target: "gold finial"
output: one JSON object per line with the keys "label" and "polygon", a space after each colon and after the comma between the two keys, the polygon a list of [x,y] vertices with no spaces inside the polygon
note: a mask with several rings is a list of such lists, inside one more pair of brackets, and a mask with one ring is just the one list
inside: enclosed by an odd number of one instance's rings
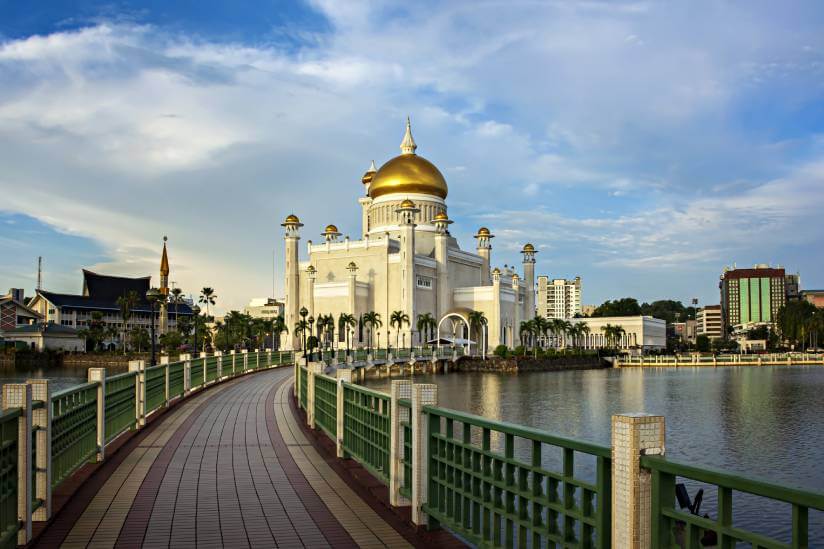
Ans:
{"label": "gold finial", "polygon": [[412,136],[411,129],[411,122],[409,117],[407,117],[406,129],[404,137],[400,147],[402,154],[415,154],[417,146]]}
{"label": "gold finial", "polygon": [[160,272],[161,276],[168,276],[170,272],[169,264],[166,245],[167,238],[165,235],[163,238],[164,243],[163,244],[163,248],[160,268]]}

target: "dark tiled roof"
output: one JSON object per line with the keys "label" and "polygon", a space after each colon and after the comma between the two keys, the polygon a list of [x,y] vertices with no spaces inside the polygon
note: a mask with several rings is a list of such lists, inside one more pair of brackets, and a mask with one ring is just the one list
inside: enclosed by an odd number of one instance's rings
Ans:
{"label": "dark tiled roof", "polygon": [[70,327],[57,324],[33,324],[20,326],[13,329],[4,330],[4,336],[40,333],[44,333],[48,335],[55,335],[59,334],[72,335],[78,335],[78,330]]}
{"label": "dark tiled roof", "polygon": [[83,269],[84,280],[83,287],[84,289],[83,294],[93,299],[100,300],[105,300],[113,302],[119,297],[127,294],[131,291],[135,291],[140,296],[141,300],[145,300],[145,294],[149,290],[151,277],[132,278],[104,275]]}
{"label": "dark tiled roof", "polygon": [[[61,307],[107,311],[119,311],[120,309],[116,302],[117,298],[111,299],[97,299],[81,295],[63,294],[39,290],[38,293],[57,307]],[[144,299],[133,308],[133,312],[150,312],[150,306]],[[177,306],[180,315],[193,315],[191,309],[187,304],[183,303]],[[169,304],[169,315],[174,317],[175,309],[175,305]]]}

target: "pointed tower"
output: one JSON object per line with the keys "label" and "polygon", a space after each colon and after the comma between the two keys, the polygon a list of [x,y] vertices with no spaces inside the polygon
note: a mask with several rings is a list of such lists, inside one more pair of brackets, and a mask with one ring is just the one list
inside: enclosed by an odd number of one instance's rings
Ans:
{"label": "pointed tower", "polygon": [[163,247],[160,268],[160,290],[162,297],[160,305],[159,334],[165,334],[168,330],[168,301],[169,293],[168,280],[170,272],[167,250],[167,237],[163,236]]}
{"label": "pointed tower", "polygon": [[411,339],[411,329],[416,319],[415,310],[415,290],[416,286],[415,269],[415,216],[421,211],[414,202],[406,198],[396,210],[400,220],[400,258],[401,280],[401,310],[408,315],[410,325],[405,328]]}
{"label": "pointed tower", "polygon": [[415,154],[417,147],[412,135],[411,130],[411,121],[409,117],[407,117],[406,129],[404,137],[400,146],[403,155],[411,154]]}
{"label": "pointed tower", "polygon": [[535,255],[537,251],[532,243],[526,243],[522,249],[523,259],[524,280],[526,287],[526,292],[524,302],[525,314],[525,318],[530,319],[536,314],[535,305]]}
{"label": "pointed tower", "polygon": [[290,331],[283,335],[284,339],[283,349],[294,350],[299,348],[299,332],[293,328],[300,318],[299,313],[300,306],[299,299],[300,293],[298,263],[298,243],[300,239],[299,230],[303,225],[295,214],[290,214],[281,225],[285,231],[284,237],[285,245],[285,290],[286,294],[285,313],[285,322]]}
{"label": "pointed tower", "polygon": [[374,160],[373,159],[369,168],[362,177],[362,183],[364,186],[364,196],[359,198],[359,203],[362,209],[362,237],[365,238],[369,231],[369,208],[372,203],[372,200],[369,196],[369,189],[374,176],[377,171]]}

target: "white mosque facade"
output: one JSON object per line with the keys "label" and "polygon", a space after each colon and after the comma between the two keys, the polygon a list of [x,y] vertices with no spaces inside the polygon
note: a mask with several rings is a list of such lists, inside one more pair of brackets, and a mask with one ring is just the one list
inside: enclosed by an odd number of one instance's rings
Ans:
{"label": "white mosque facade", "polygon": [[[335,225],[326,226],[320,243],[307,242],[308,257],[302,260],[299,255],[302,222],[293,213],[283,221],[285,245],[285,320],[290,332],[284,339],[284,347],[300,348],[300,333],[293,328],[301,319],[300,310],[305,307],[308,318],[331,314],[337,320],[342,312],[358,319],[368,312],[379,313],[383,326],[375,330],[373,345],[385,346],[389,330],[393,347],[398,339],[419,346],[425,338],[415,330],[419,315],[430,314],[438,324],[437,339],[454,341],[477,349],[484,344],[489,351],[500,344],[514,347],[520,322],[532,318],[535,310],[535,248],[529,243],[523,247],[523,272],[521,276],[510,269],[491,269],[492,234],[485,226],[477,230],[475,251],[462,250],[450,231],[447,204],[448,185],[438,168],[418,154],[408,120],[400,154],[375,170],[374,162],[362,178],[365,194],[359,201],[362,212],[362,231],[359,239],[342,238]],[[389,325],[394,311],[403,311],[410,321],[399,330]],[[365,344],[366,332],[356,327],[350,334],[353,347]],[[483,312],[486,327],[469,327],[471,311]],[[344,342],[346,334],[337,334],[336,339]]]}

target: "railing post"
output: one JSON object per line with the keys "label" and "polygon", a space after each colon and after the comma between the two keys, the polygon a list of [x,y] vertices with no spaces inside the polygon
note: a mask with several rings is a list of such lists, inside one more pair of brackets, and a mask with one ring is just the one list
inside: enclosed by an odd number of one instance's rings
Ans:
{"label": "railing post", "polygon": [[614,547],[621,549],[646,549],[652,546],[651,523],[651,501],[652,497],[651,472],[640,467],[640,456],[645,455],[665,455],[665,417],[638,413],[640,414],[624,414],[612,416],[612,499],[612,534],[611,539]]}
{"label": "railing post", "polygon": [[31,512],[32,506],[32,465],[31,461],[32,441],[32,386],[24,384],[7,384],[3,386],[3,410],[21,408],[21,414],[18,420],[17,478],[17,516],[21,526],[17,536],[17,545],[27,544],[31,540],[32,528]]}
{"label": "railing post", "polygon": [[322,362],[310,362],[307,372],[307,402],[306,406],[307,420],[307,424],[311,429],[315,429],[315,375],[322,373],[323,367],[324,366]]}
{"label": "railing post", "polygon": [[248,352],[246,349],[242,349],[244,350],[241,350],[243,366],[243,372],[245,373],[248,369]]}
{"label": "railing post", "polygon": [[36,471],[35,477],[36,481],[32,489],[34,493],[34,498],[43,501],[42,505],[33,513],[32,521],[47,521],[51,516],[52,502],[51,493],[52,471],[51,446],[51,425],[52,413],[50,384],[48,379],[35,379],[26,381],[32,388],[32,401],[42,401],[43,405],[32,411],[32,427],[36,430],[34,445],[36,449],[36,460],[32,465]]}
{"label": "railing post", "polygon": [[404,444],[402,423],[409,421],[411,412],[408,408],[399,406],[399,399],[412,399],[412,382],[408,380],[392,380],[390,394],[390,416],[391,420],[390,443],[390,454],[389,489],[390,505],[396,507],[408,504],[408,500],[399,494],[402,485],[403,473]]}
{"label": "railing post", "polygon": [[186,396],[191,390],[191,364],[192,354],[181,354],[180,358],[183,362],[183,396]]}
{"label": "railing post", "polygon": [[160,357],[160,363],[164,368],[164,379],[164,407],[168,407],[170,399],[170,367],[169,369],[170,359],[168,355]]}
{"label": "railing post", "polygon": [[427,526],[429,522],[427,514],[423,511],[422,507],[427,501],[429,474],[428,468],[429,462],[429,416],[423,412],[423,407],[428,405],[437,406],[438,389],[436,384],[416,384],[412,385],[411,401],[412,405],[411,418],[413,443],[412,456],[412,485],[411,490],[412,500],[411,505],[412,523],[419,526]]}
{"label": "railing post", "polygon": [[145,360],[134,360],[129,362],[129,372],[137,372],[135,382],[135,402],[136,430],[145,426],[146,418],[145,383]]}
{"label": "railing post", "polygon": [[97,433],[97,461],[102,462],[105,457],[106,436],[105,429],[105,406],[106,376],[107,372],[105,368],[88,368],[88,381],[97,383]]}
{"label": "railing post", "polygon": [[216,364],[216,382],[223,378],[222,377],[223,352],[218,351],[214,354],[218,357]]}
{"label": "railing post", "polygon": [[352,369],[336,369],[337,383],[336,406],[336,456],[341,459],[345,457],[344,445],[345,416],[344,383],[352,383]]}

